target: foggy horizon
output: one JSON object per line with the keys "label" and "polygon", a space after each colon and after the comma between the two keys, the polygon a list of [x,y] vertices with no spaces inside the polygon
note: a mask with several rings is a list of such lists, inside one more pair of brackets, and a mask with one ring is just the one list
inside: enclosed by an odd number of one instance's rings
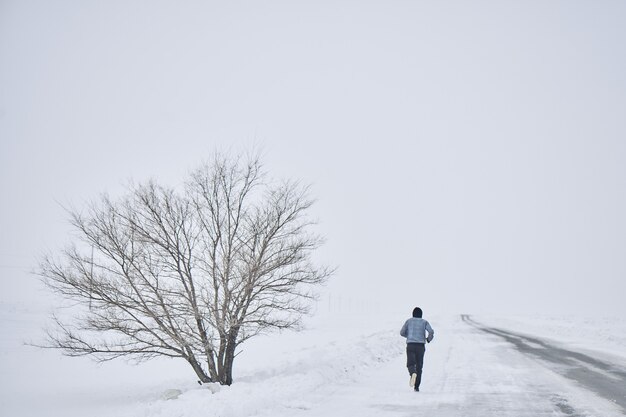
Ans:
{"label": "foggy horizon", "polygon": [[315,258],[339,268],[323,290],[318,312],[356,314],[364,310],[389,316],[419,305],[428,314],[561,314],[621,316],[626,313],[623,295],[626,290],[626,68],[624,2],[402,2],[185,2],[4,2],[0,3],[0,226],[0,302],[11,304],[45,303],[49,298],[32,272],[43,252],[57,252],[74,238],[63,205],[80,206],[106,192],[119,196],[128,181],[143,182],[151,178],[164,185],[179,186],[189,172],[217,150],[246,151],[259,148],[269,177],[295,179],[311,185],[317,229],[327,240]]}

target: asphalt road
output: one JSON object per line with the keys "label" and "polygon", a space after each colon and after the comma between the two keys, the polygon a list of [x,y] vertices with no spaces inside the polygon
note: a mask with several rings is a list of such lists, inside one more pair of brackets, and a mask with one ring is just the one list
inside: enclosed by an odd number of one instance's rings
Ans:
{"label": "asphalt road", "polygon": [[[533,356],[538,359],[541,363],[560,375],[575,381],[581,386],[620,406],[626,415],[626,368],[620,365],[606,362],[589,355],[563,348],[545,340],[497,328],[488,327],[475,321],[468,315],[462,315],[462,321],[484,332],[501,337],[512,344],[522,353]],[[565,414],[576,415],[575,410],[569,409],[562,409]]]}

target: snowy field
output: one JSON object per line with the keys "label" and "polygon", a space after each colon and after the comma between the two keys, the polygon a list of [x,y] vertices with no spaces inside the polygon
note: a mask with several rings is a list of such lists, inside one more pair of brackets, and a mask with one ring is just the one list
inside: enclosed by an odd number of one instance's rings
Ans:
{"label": "snowy field", "polygon": [[[235,382],[231,387],[199,386],[187,364],[176,360],[157,360],[138,365],[119,361],[97,364],[86,358],[66,358],[57,352],[24,346],[23,341],[38,339],[46,315],[29,307],[0,304],[0,369],[2,376],[0,394],[0,415],[13,417],[76,416],[104,417],[145,416],[182,417],[210,416],[217,417],[271,416],[279,417],[358,416],[559,416],[563,415],[608,417],[625,415],[621,409],[545,368],[535,360],[522,354],[501,338],[483,333],[461,321],[459,317],[428,317],[436,331],[435,341],[427,346],[422,391],[415,394],[408,386],[408,376],[404,362],[404,340],[397,334],[406,316],[379,318],[347,315],[310,320],[309,330],[260,338],[244,345],[236,363]],[[475,320],[483,324],[546,337],[574,349],[600,350],[624,365],[613,353],[626,351],[624,321],[616,319],[597,320],[549,317],[536,318],[526,317],[502,318],[475,316]],[[177,399],[164,399],[172,389],[183,392]]]}

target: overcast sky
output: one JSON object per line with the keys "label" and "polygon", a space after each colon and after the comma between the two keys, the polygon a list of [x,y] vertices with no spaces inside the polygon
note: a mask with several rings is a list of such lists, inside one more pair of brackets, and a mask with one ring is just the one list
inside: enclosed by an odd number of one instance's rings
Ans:
{"label": "overcast sky", "polygon": [[200,1],[58,1],[0,0],[0,302],[18,302],[44,296],[29,273],[41,253],[57,249],[72,239],[62,203],[79,205],[105,191],[117,194],[127,181],[153,178],[170,185],[180,184],[187,172],[217,149],[262,147],[267,170],[275,177],[299,178],[309,183],[318,202],[313,213],[328,241],[318,258],[340,268],[326,290],[350,312],[365,308],[384,312],[421,305],[429,312],[592,314],[623,315],[626,311],[626,2],[620,1]]}

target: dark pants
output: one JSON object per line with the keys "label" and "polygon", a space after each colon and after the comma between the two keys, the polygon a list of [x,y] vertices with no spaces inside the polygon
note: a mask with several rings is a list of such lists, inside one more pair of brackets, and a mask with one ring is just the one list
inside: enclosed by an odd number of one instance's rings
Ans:
{"label": "dark pants", "polygon": [[419,388],[421,381],[423,362],[425,351],[425,344],[421,343],[408,343],[406,351],[407,351],[407,366],[409,374],[417,373],[415,385],[415,389]]}

